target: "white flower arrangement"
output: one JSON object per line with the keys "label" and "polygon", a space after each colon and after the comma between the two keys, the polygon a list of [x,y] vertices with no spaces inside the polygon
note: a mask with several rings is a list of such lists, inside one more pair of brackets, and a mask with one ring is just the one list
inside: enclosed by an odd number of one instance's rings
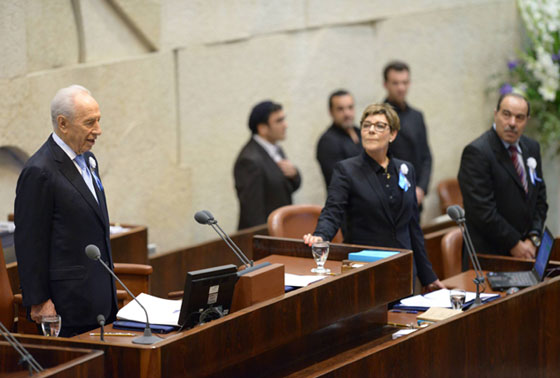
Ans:
{"label": "white flower arrangement", "polygon": [[508,62],[509,73],[507,81],[502,84],[500,90],[501,94],[513,92],[526,96],[531,104],[531,127],[526,128],[528,132],[534,134],[545,147],[556,147],[556,153],[560,153],[560,96],[560,0],[518,0],[518,5],[530,42],[525,52],[521,53],[519,59]]}

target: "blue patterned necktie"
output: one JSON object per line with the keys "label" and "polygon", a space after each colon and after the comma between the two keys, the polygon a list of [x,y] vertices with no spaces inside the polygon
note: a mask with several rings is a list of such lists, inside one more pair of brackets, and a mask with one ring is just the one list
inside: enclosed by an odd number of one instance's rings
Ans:
{"label": "blue patterned necktie", "polygon": [[97,196],[94,189],[92,175],[88,167],[87,166],[84,158],[83,155],[77,155],[75,159],[75,160],[80,168],[82,175],[83,178],[86,184],[90,190],[92,194],[96,200],[97,202]]}

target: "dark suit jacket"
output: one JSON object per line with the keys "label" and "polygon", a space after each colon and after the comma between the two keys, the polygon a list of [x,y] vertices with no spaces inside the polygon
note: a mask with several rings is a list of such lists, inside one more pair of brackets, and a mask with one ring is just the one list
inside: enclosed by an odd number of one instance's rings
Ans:
{"label": "dark suit jacket", "polygon": [[[114,281],[100,263],[89,259],[84,252],[87,245],[94,244],[100,248],[102,258],[112,268],[110,245],[109,222],[104,192],[99,190],[94,182],[99,200],[98,204],[74,164],[51,136],[43,146],[29,159],[19,177],[16,191],[15,210],[15,247],[24,305],[29,306],[42,303],[50,298],[62,320],[62,327],[95,327],[97,314],[103,314],[108,321],[115,319],[116,297]],[[94,154],[87,152],[84,156],[87,163]]]}
{"label": "dark suit jacket", "polygon": [[465,208],[467,223],[475,249],[479,253],[486,253],[508,255],[511,248],[519,241],[523,239],[532,231],[542,233],[548,207],[546,200],[546,189],[544,181],[532,184],[529,178],[529,170],[526,164],[528,157],[534,157],[537,162],[537,176],[542,179],[542,166],[539,143],[525,136],[521,136],[520,143],[528,181],[528,194],[526,195],[508,152],[494,130],[490,129],[467,146],[463,151],[458,178]]}
{"label": "dark suit jacket", "polygon": [[[342,128],[332,124],[322,135],[319,140],[317,145],[316,158],[320,164],[324,179],[327,186],[329,185],[334,167],[336,163],[345,159],[356,156],[363,150],[361,142],[356,144],[352,139]],[[361,131],[356,127],[354,127],[357,135],[361,140]]]}
{"label": "dark suit jacket", "polygon": [[403,163],[408,166],[409,170],[407,177],[411,185],[407,191],[403,193],[402,205],[395,220],[391,214],[387,197],[375,173],[371,158],[364,152],[358,156],[344,160],[335,166],[325,206],[322,211],[314,234],[322,237],[326,240],[332,240],[342,221],[343,217],[347,215],[347,231],[344,242],[349,243],[383,247],[412,249],[414,258],[414,272],[417,273],[423,285],[428,285],[437,279],[425,250],[423,234],[419,224],[419,215],[415,190],[414,168],[410,163],[397,159],[393,159],[394,164],[399,168]]}
{"label": "dark suit jacket", "polygon": [[427,131],[424,121],[423,114],[419,111],[411,107],[407,104],[405,110],[385,100],[394,107],[400,119],[401,127],[396,138],[389,146],[389,154],[399,159],[410,162],[416,170],[417,186],[423,189],[426,194],[428,193],[429,183],[431,175],[432,163],[432,158],[430,149],[428,144]]}
{"label": "dark suit jacket", "polygon": [[251,138],[241,151],[235,163],[234,172],[235,184],[240,205],[240,212],[238,229],[242,229],[266,223],[268,215],[274,210],[279,207],[292,204],[292,193],[299,188],[301,181],[299,174],[293,179],[286,178],[278,166],[269,155],[264,148]]}

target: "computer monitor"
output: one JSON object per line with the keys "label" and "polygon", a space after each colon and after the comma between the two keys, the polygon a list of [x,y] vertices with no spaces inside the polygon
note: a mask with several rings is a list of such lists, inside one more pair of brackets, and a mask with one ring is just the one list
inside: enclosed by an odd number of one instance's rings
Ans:
{"label": "computer monitor", "polygon": [[211,268],[188,272],[186,276],[182,305],[180,311],[178,324],[184,328],[191,328],[198,324],[205,323],[219,318],[228,314],[230,310],[233,297],[234,288],[238,279],[237,268],[234,264],[230,264]]}

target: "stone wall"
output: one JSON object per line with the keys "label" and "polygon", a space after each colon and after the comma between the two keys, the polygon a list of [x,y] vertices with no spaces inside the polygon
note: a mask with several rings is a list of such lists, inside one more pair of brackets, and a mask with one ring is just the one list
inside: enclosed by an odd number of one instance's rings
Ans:
{"label": "stone wall", "polygon": [[[148,225],[150,241],[157,244],[160,252],[216,237],[211,230],[194,223],[193,213],[200,209],[210,209],[229,233],[236,229],[238,209],[231,169],[237,153],[249,137],[247,118],[253,104],[268,97],[284,104],[289,127],[287,140],[283,144],[288,155],[302,171],[303,185],[295,196],[295,203],[324,203],[325,191],[315,153],[316,141],[328,124],[327,97],[332,90],[343,87],[355,94],[358,114],[369,103],[384,99],[380,70],[389,59],[400,58],[409,62],[413,73],[409,102],[424,111],[435,162],[430,193],[426,199],[424,222],[438,214],[438,200],[434,189],[440,179],[456,176],[462,147],[489,126],[496,95],[486,96],[489,77],[502,70],[521,44],[520,22],[514,0],[344,0],[26,0],[3,0],[0,9],[0,147],[8,146],[30,155],[42,144],[52,130],[49,118],[49,103],[57,89],[76,82],[90,88],[101,107],[103,133],[94,149],[99,161],[112,221]],[[1,215],[12,212],[17,173],[7,157],[0,160]]]}

